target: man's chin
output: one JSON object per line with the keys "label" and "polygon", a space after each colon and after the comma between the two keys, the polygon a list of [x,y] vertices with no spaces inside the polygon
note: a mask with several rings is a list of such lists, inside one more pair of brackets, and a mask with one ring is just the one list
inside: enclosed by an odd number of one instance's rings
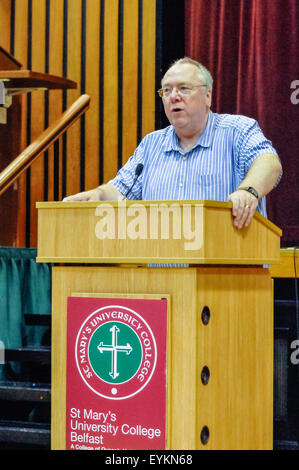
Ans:
{"label": "man's chin", "polygon": [[182,116],[183,117],[176,116],[170,120],[170,123],[176,128],[181,128],[185,127],[187,123],[186,124],[186,119]]}

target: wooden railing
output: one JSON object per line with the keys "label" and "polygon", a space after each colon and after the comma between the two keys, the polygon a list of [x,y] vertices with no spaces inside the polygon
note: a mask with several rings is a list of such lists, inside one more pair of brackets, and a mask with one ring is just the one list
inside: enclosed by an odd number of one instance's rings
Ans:
{"label": "wooden railing", "polygon": [[81,95],[67,110],[34,141],[17,157],[0,173],[0,195],[5,192],[8,188],[32,163],[37,157],[48,149],[72,124],[84,113],[88,110],[90,102],[90,97],[87,95]]}

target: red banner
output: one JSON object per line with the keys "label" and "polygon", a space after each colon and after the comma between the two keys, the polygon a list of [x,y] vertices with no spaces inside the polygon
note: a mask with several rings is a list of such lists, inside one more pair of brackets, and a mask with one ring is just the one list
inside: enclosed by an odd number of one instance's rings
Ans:
{"label": "red banner", "polygon": [[166,372],[167,338],[167,299],[144,299],[77,297],[68,297],[67,339],[66,432],[66,449],[73,450],[136,449],[166,449]]}

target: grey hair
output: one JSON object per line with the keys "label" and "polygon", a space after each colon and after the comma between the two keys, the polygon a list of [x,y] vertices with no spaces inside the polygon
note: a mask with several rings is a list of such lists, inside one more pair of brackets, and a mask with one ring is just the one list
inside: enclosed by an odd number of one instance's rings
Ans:
{"label": "grey hair", "polygon": [[[173,66],[181,64],[191,64],[198,68],[198,75],[199,79],[203,81],[206,85],[209,90],[212,90],[213,84],[213,79],[209,71],[205,66],[198,62],[188,57],[186,57],[175,60],[168,69],[169,71]],[[163,76],[162,81],[163,83],[164,78]]]}

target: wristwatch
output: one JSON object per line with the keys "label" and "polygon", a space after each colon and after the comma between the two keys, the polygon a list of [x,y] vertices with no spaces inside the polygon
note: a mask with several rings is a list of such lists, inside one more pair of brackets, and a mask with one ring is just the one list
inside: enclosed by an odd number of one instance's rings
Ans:
{"label": "wristwatch", "polygon": [[257,191],[252,187],[239,187],[238,190],[243,190],[247,191],[257,198],[258,200],[259,198]]}

